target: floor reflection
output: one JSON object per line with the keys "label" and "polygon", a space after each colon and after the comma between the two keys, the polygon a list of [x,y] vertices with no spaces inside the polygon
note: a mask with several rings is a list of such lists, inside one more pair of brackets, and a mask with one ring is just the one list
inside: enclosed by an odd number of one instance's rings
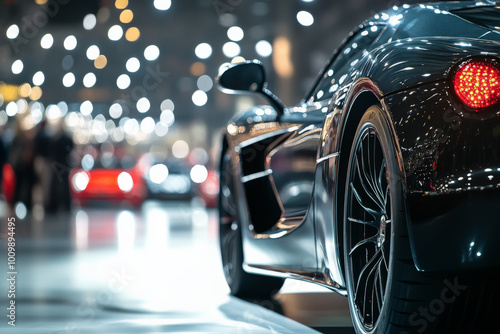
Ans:
{"label": "floor reflection", "polygon": [[[173,333],[177,332],[216,333],[319,333],[353,333],[344,298],[303,283],[288,281],[274,300],[243,301],[230,297],[223,275],[219,257],[217,219],[217,212],[186,203],[160,202],[146,202],[141,209],[97,207],[76,209],[65,215],[30,216],[16,223],[17,237],[17,331],[24,333]],[[4,210],[1,226],[2,254],[5,254],[6,220],[14,213]],[[5,310],[8,303],[1,291],[0,307]],[[1,256],[0,263],[1,268],[7,268],[7,256]],[[6,280],[2,280],[0,289],[8,292]],[[7,328],[7,321],[1,321],[0,328]]]}

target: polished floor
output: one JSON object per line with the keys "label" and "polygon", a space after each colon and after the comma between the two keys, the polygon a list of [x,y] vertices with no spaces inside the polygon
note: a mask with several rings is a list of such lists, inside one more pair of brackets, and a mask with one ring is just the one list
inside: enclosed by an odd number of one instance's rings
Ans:
{"label": "polished floor", "polygon": [[[7,243],[9,218],[16,217],[14,212],[5,208],[1,213],[1,236],[0,267],[4,275],[0,285],[0,306],[1,310],[0,333],[249,333],[334,333],[338,334],[353,333],[346,299],[316,286],[296,281],[287,281],[275,300],[243,301],[230,296],[222,274],[218,248],[216,211],[202,208],[190,203],[158,202],[147,202],[139,209],[106,206],[87,208],[75,208],[70,214],[47,216],[36,210],[24,219],[16,218],[15,282],[9,282]],[[15,327],[9,326],[8,310],[11,300],[15,300]],[[15,298],[7,294],[13,287],[15,291]]]}

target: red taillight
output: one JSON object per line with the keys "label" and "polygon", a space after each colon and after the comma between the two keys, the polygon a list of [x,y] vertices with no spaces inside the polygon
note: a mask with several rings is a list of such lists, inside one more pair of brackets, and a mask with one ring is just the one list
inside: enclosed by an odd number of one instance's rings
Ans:
{"label": "red taillight", "polygon": [[468,106],[477,109],[486,108],[496,103],[500,100],[500,70],[494,65],[488,62],[472,61],[461,66],[455,74],[453,81],[455,91],[459,98]]}

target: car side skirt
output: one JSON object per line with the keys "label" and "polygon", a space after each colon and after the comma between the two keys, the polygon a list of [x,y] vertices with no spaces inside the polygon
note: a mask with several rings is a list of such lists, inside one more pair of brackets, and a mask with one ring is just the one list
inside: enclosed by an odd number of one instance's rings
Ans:
{"label": "car side skirt", "polygon": [[278,277],[288,279],[295,279],[311,283],[314,283],[329,289],[343,296],[347,296],[347,292],[345,288],[341,287],[338,283],[332,281],[329,275],[323,273],[302,271],[291,271],[279,267],[256,265],[249,265],[245,264],[243,267],[245,271],[255,274],[269,276]]}

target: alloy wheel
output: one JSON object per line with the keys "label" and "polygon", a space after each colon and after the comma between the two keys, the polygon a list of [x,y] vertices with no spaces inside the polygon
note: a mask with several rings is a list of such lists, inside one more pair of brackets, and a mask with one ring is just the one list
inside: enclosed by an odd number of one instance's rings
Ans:
{"label": "alloy wheel", "polygon": [[358,132],[351,155],[346,194],[346,243],[348,279],[351,287],[352,299],[355,307],[357,320],[368,333],[374,328],[383,309],[389,272],[391,235],[391,212],[389,176],[386,161],[379,137],[373,125],[366,123]]}

